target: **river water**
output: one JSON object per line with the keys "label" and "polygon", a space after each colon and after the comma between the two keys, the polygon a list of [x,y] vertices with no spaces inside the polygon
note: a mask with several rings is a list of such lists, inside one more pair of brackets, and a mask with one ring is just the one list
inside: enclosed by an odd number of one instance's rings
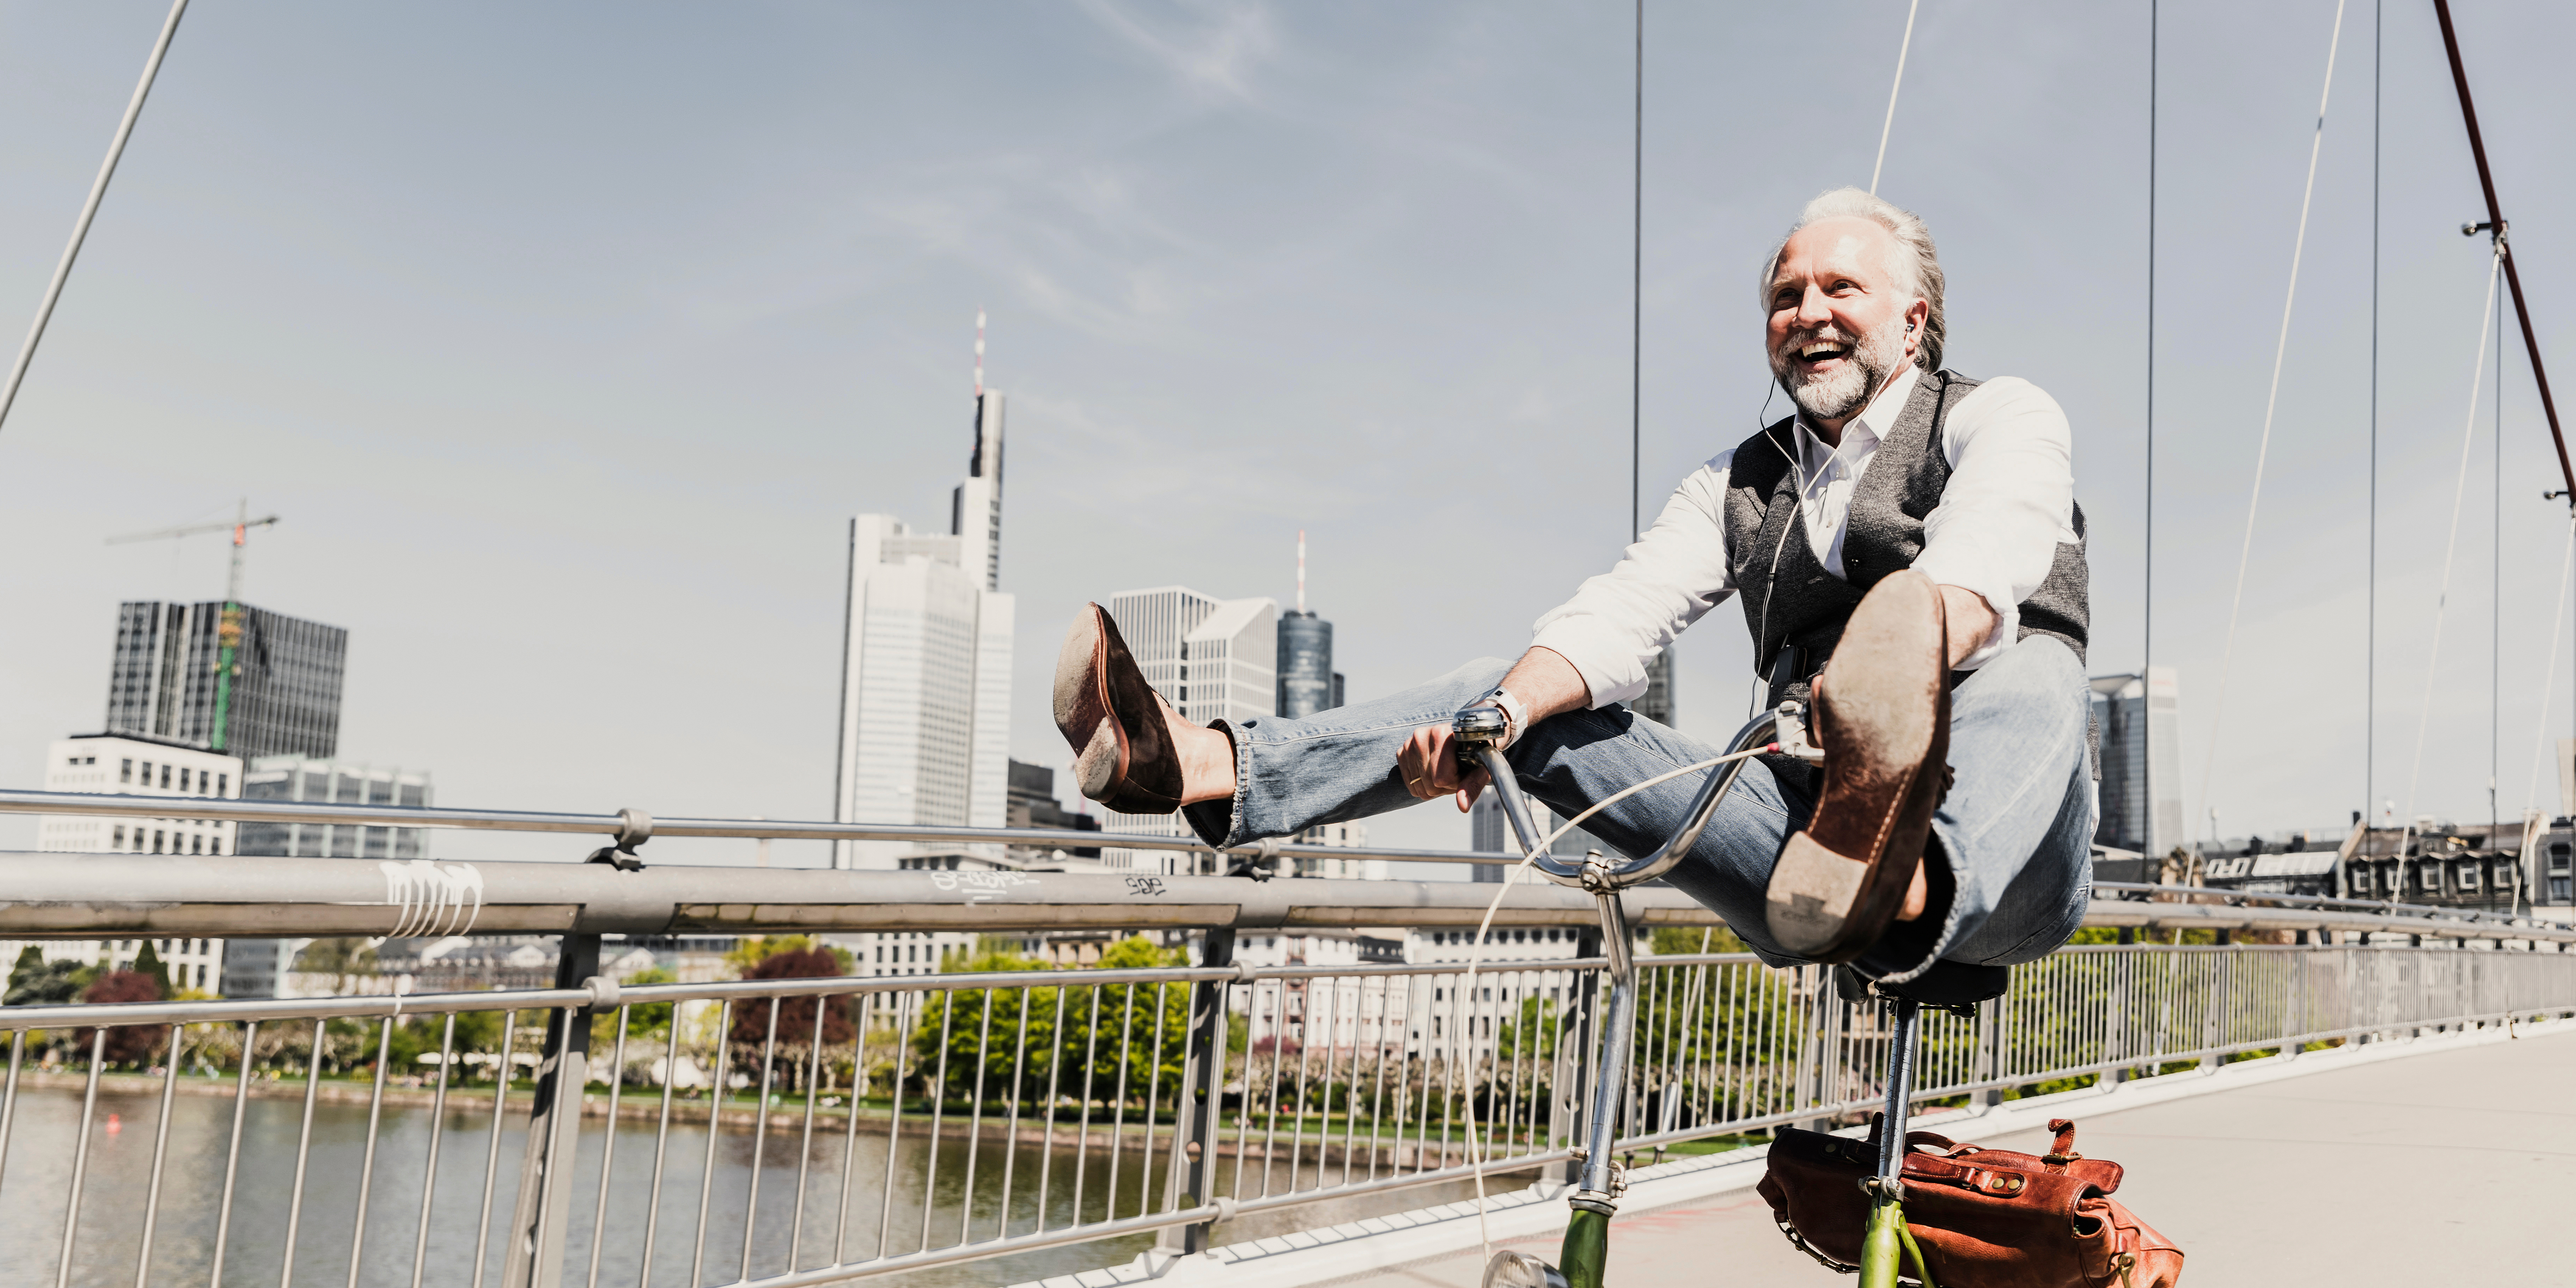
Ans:
{"label": "river water", "polygon": [[[502,1233],[509,1221],[524,1144],[525,1100],[503,1124],[482,1273],[474,1265],[492,1135],[489,1089],[453,1093],[442,1120],[428,1108],[385,1107],[355,1269],[352,1250],[367,1137],[366,1105],[317,1104],[290,1269],[285,1256],[302,1100],[254,1097],[245,1108],[243,1148],[220,1278],[212,1274],[233,1100],[228,1096],[176,1096],[145,1288],[281,1285],[285,1288],[411,1288],[431,1138],[439,1135],[437,1177],[418,1282],[425,1288],[500,1288]],[[774,1275],[797,1269],[957,1244],[962,1213],[972,1210],[975,1241],[998,1233],[1006,1147],[990,1139],[976,1153],[972,1205],[967,1205],[967,1142],[942,1139],[934,1162],[927,1135],[907,1119],[889,1170],[882,1120],[860,1123],[845,1209],[841,1123],[818,1119],[810,1150],[794,1132],[769,1132],[758,1159],[759,1206],[746,1257],[746,1206],[754,1176],[755,1134],[730,1126],[715,1138],[702,1247],[699,1235],[701,1184],[710,1164],[706,1126],[673,1123],[664,1144],[662,1189],[645,1276],[656,1125],[650,1120],[618,1120],[604,1239],[593,1239],[607,1120],[585,1119],[572,1201],[566,1285],[680,1288]],[[0,1288],[51,1288],[56,1283],[80,1110],[78,1092],[24,1088],[0,1177]],[[77,1288],[136,1288],[159,1097],[101,1092],[91,1135],[69,1283]],[[1081,1171],[1083,1220],[1103,1219],[1113,1198],[1098,1126],[1086,1156],[1024,1143],[1011,1160],[1010,1234],[1038,1227],[1042,1168],[1049,1229],[1071,1220],[1077,1165]],[[1155,1242],[1149,1234],[909,1271],[877,1282],[922,1286],[1010,1284],[1128,1261]],[[1242,1218],[1218,1228],[1219,1244],[1459,1200],[1473,1194],[1467,1183],[1445,1183],[1329,1200]],[[1117,1161],[1116,1214],[1135,1215],[1151,1182],[1158,1198],[1168,1156],[1158,1149],[1149,1170],[1132,1147]],[[1219,1193],[1233,1192],[1233,1160],[1221,1160]],[[800,1164],[806,1171],[801,1237],[795,1195]],[[1489,1193],[1527,1184],[1526,1176],[1488,1180]],[[1273,1164],[1272,1188],[1289,1188],[1288,1164]],[[1258,1170],[1245,1177],[1246,1198],[1262,1188]],[[1301,1180],[1315,1184],[1311,1153]]]}

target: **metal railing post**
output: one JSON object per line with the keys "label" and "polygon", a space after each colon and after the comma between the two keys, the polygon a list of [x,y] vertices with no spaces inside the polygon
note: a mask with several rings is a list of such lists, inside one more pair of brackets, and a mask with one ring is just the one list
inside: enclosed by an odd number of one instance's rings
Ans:
{"label": "metal railing post", "polygon": [[[2310,952],[2303,950],[2289,954],[2284,970],[2284,993],[2280,1026],[2282,1039],[2279,1054],[2287,1058],[2296,1058],[2305,1042],[2297,1039],[2307,1031],[2305,976]],[[2303,942],[2306,937],[2303,931],[2300,936]]]}
{"label": "metal railing post", "polygon": [[[1978,1005],[1976,1013],[1977,1035],[1977,1066],[1973,1076],[1979,1081],[1989,1081],[1999,1077],[2001,1064],[2000,1053],[2004,997],[1989,998]],[[2002,1087],[1992,1086],[1979,1093],[1978,1099],[1981,1104],[1991,1107],[2002,1104]]]}
{"label": "metal railing post", "polygon": [[[1554,1112],[1570,1122],[1562,1137],[1569,1141],[1589,1140],[1590,1128],[1591,1085],[1596,1074],[1600,971],[1582,971],[1572,990],[1575,1017],[1570,1086],[1560,1095]],[[1605,951],[1598,925],[1578,930],[1574,956],[1587,960]],[[1549,1167],[1548,1179],[1571,1183],[1579,1173],[1579,1164],[1569,1160]]]}
{"label": "metal railing post", "polygon": [[2230,947],[2217,954],[2204,1002],[2201,1030],[2201,1046],[2204,1053],[2199,1062],[2203,1070],[2215,1071],[2225,1063],[2223,1057],[2210,1050],[2220,1044],[2224,1033],[2227,1009],[2232,1003],[2231,993],[2234,961],[2239,950]]}
{"label": "metal railing post", "polygon": [[[505,1262],[504,1288],[561,1288],[567,1239],[566,1223],[581,1115],[581,1098],[586,1087],[590,1023],[598,1007],[559,1008],[548,1028],[537,1078]],[[601,951],[600,935],[563,934],[553,986],[559,989],[581,988],[598,973]],[[506,1055],[499,1074],[506,1081],[510,1074]]]}
{"label": "metal railing post", "polygon": [[[1175,1119],[1175,1165],[1182,1178],[1182,1193],[1174,1200],[1177,1207],[1196,1207],[1211,1199],[1221,1119],[1221,1099],[1228,1054],[1228,980],[1205,980],[1195,985],[1192,992],[1191,1051],[1182,1073],[1182,1105]],[[1237,933],[1232,927],[1216,927],[1205,932],[1200,965],[1204,967],[1232,967]],[[1183,1227],[1180,1249],[1185,1256],[1203,1253],[1213,1247],[1214,1220]]]}

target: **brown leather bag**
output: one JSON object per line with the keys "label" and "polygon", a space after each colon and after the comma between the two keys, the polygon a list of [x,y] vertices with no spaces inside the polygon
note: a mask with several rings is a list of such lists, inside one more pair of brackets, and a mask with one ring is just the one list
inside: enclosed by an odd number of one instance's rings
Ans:
{"label": "brown leather bag", "polygon": [[[1932,1279],[1943,1288],[2168,1288],[2177,1283],[2184,1253],[2110,1196],[2123,1179],[2121,1165],[2074,1153],[2074,1123],[2055,1119],[2053,1152],[2043,1157],[1958,1143],[1932,1132],[1909,1132],[1902,1170],[1904,1216]],[[1847,1273],[1857,1268],[1870,1201],[1860,1182],[1876,1173],[1876,1125],[1868,1140],[1783,1128],[1770,1148],[1767,1173],[1758,1188],[1790,1242],[1830,1267]]]}

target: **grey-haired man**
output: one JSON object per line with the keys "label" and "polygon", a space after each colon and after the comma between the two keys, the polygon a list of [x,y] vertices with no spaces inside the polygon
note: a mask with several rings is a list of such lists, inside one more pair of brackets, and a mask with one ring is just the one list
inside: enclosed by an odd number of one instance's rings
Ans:
{"label": "grey-haired man", "polygon": [[[1569,817],[1640,780],[1709,758],[1712,750],[1621,705],[1644,691],[1647,660],[1714,605],[1738,593],[1775,701],[1808,700],[1826,761],[1820,770],[1783,757],[1754,761],[1670,881],[1719,913],[1766,960],[1846,962],[1889,983],[1915,979],[1941,961],[2000,967],[2042,957],[2072,935],[2090,899],[2089,842],[2097,809],[2089,765],[2086,568],[2066,417],[2048,395],[2019,378],[1976,380],[1942,369],[1944,281],[1929,233],[1913,214],[1848,188],[1810,201],[1760,281],[1770,368],[1799,410],[1696,470],[1620,562],[1538,621],[1533,642],[1516,662],[1485,659],[1391,696],[1306,717],[1187,725],[1148,688],[1104,611],[1089,605],[1070,629],[1055,681],[1055,712],[1088,795],[1126,813],[1182,812],[1204,840],[1229,847],[1449,795],[1464,810],[1487,781],[1459,769],[1448,717],[1478,702],[1502,708],[1511,729],[1505,754],[1526,792]],[[1686,778],[1619,800],[1585,825],[1612,847],[1643,855],[1677,828],[1696,786]]]}

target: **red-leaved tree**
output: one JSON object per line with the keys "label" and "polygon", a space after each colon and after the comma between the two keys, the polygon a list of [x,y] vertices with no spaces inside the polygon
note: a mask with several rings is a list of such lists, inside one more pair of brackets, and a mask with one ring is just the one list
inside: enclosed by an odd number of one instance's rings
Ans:
{"label": "red-leaved tree", "polygon": [[[83,992],[82,1001],[91,1004],[146,1003],[163,1000],[160,982],[153,974],[121,969],[102,975]],[[108,1027],[102,1057],[111,1064],[140,1064],[165,1042],[167,1027],[158,1023]],[[90,1050],[98,1029],[85,1026],[76,1032],[76,1042],[82,1055]]]}
{"label": "red-leaved tree", "polygon": [[[816,1006],[828,1000],[830,1004],[823,1016],[822,1044],[832,1047],[852,1041],[855,1033],[849,998],[794,997],[777,1000],[777,1040],[781,1046],[802,1048],[815,1039]],[[787,950],[768,956],[742,975],[747,980],[835,977],[844,973],[837,959],[828,949]],[[735,1001],[730,1036],[733,1043],[753,1045],[752,1060],[769,1033],[770,999],[745,999]]]}

